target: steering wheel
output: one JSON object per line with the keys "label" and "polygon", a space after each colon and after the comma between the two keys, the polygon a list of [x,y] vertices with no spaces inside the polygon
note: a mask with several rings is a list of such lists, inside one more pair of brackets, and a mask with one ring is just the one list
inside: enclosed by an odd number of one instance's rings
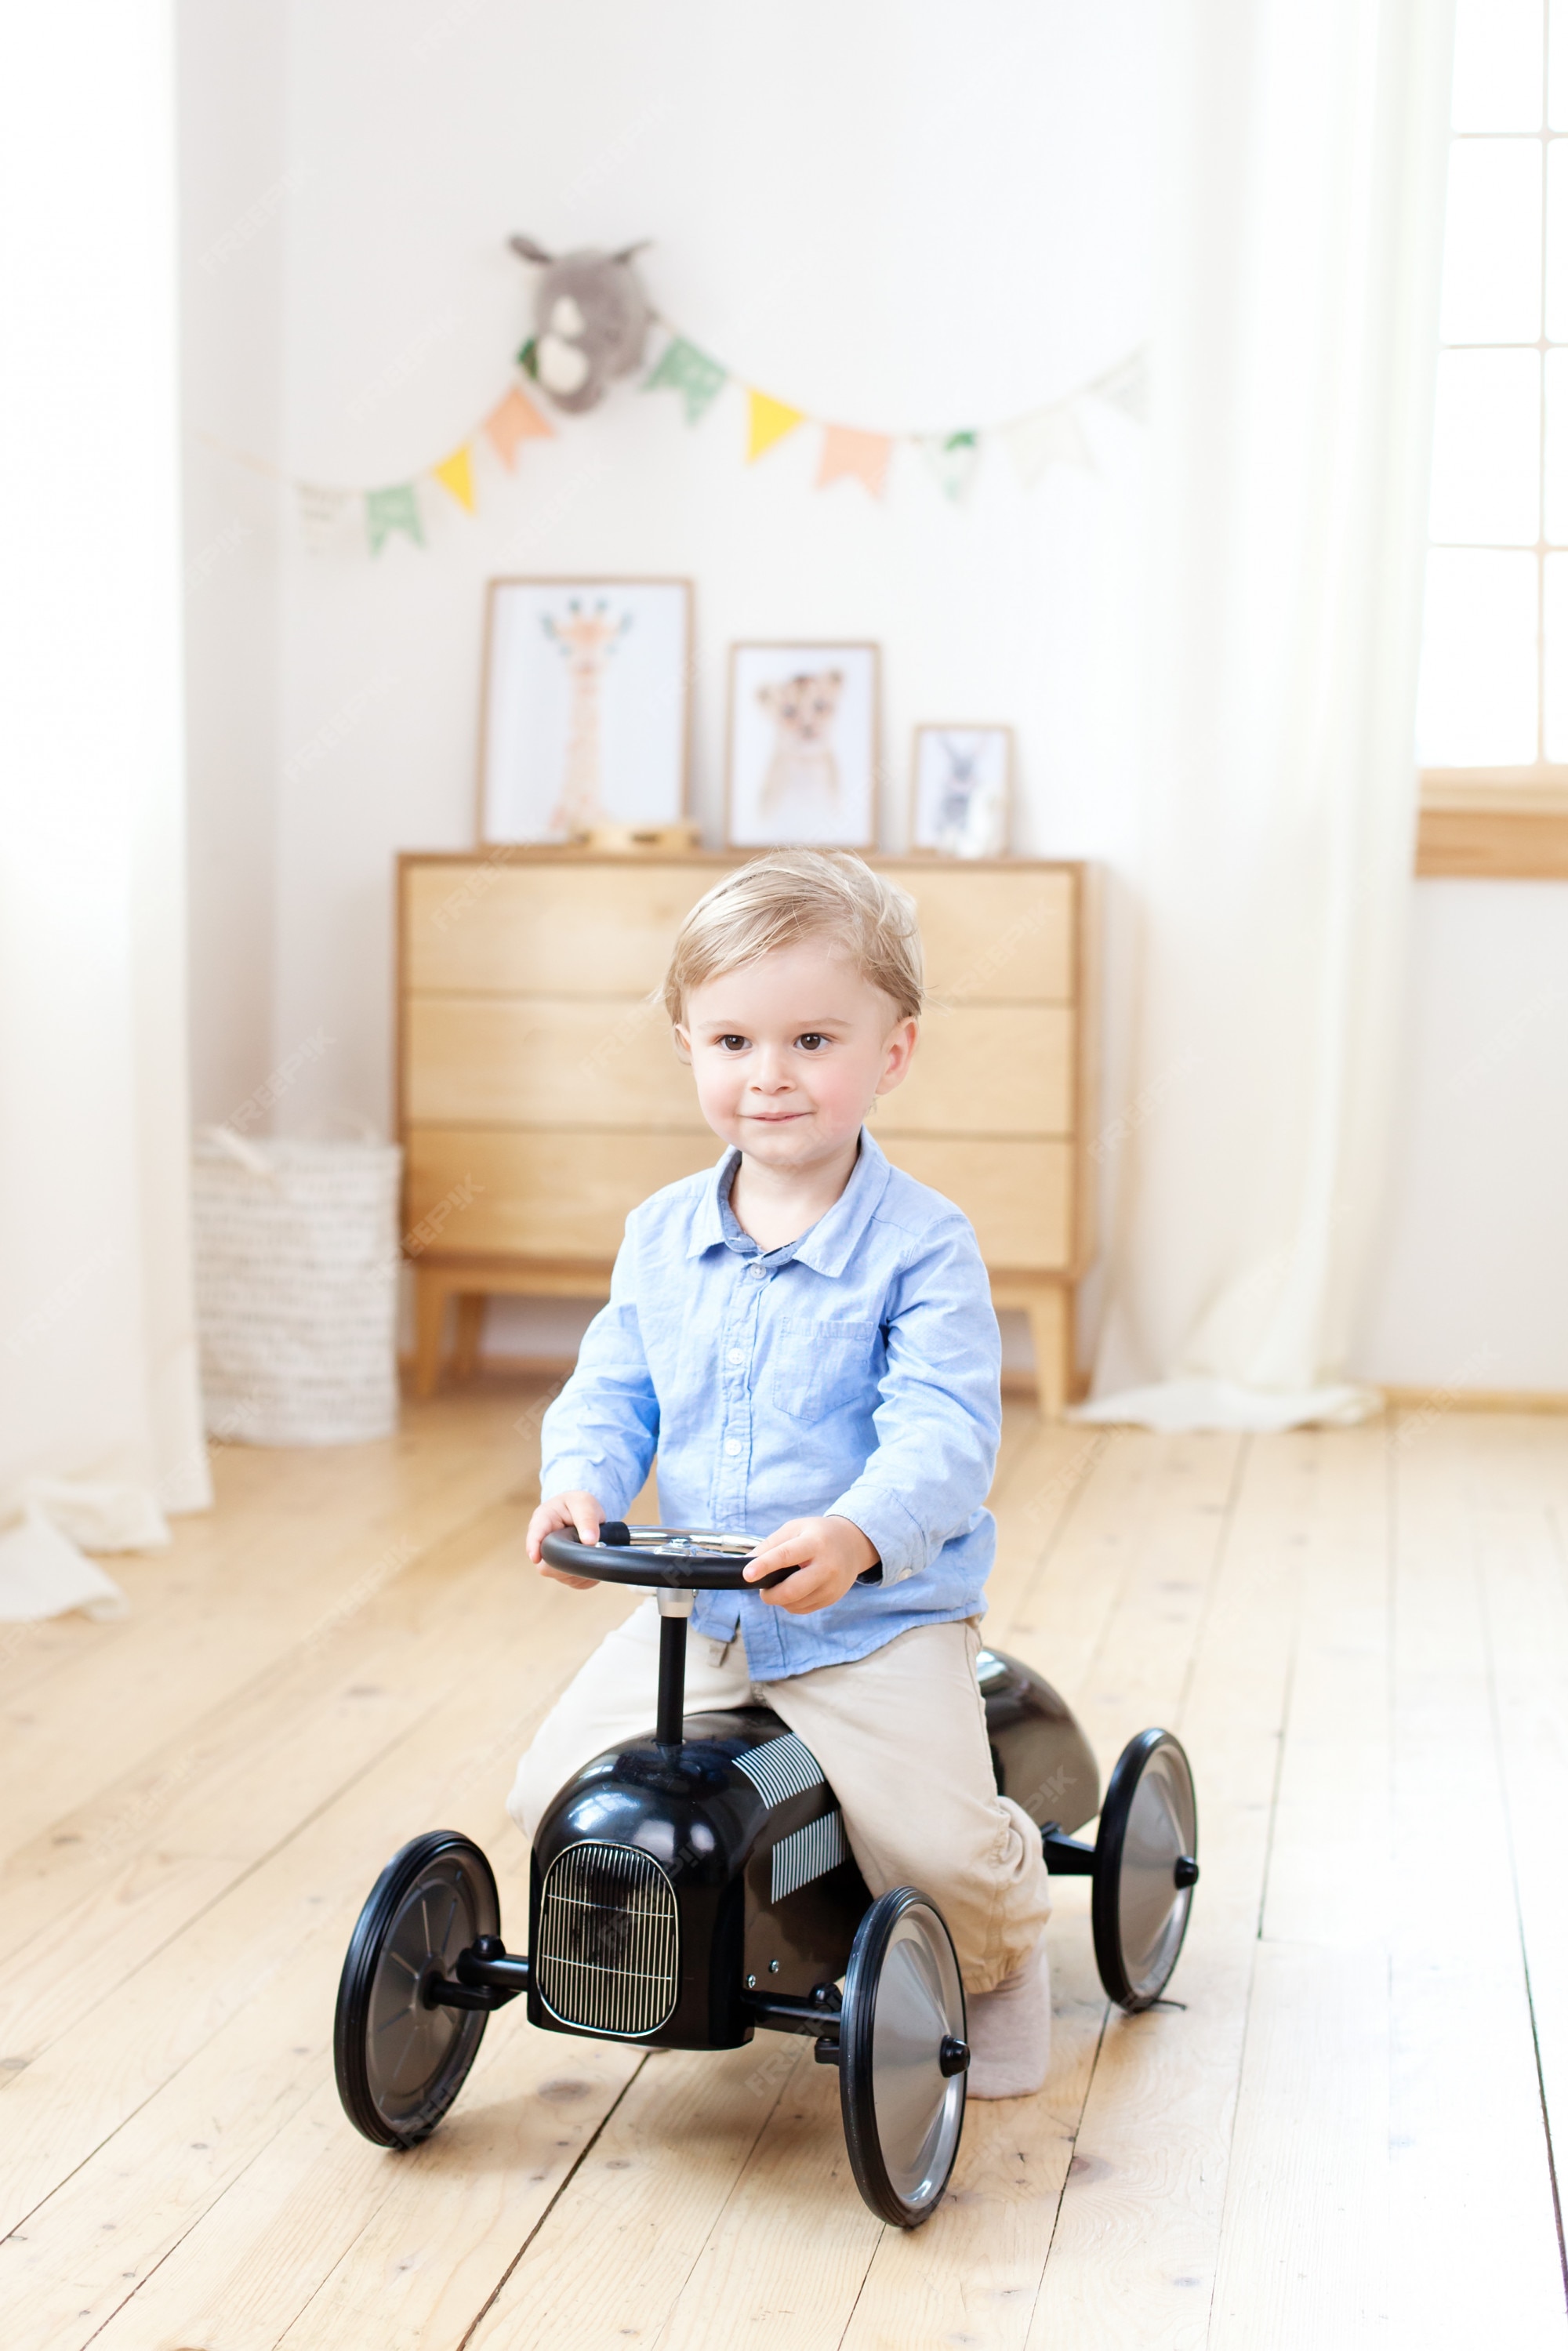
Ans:
{"label": "steering wheel", "polygon": [[541,1547],[544,1561],[553,1567],[591,1579],[642,1588],[751,1590],[777,1585],[796,1571],[786,1567],[747,1584],[741,1571],[760,1546],[754,1539],[732,1533],[629,1525],[613,1520],[601,1526],[599,1541],[590,1546],[558,1530],[544,1536]]}

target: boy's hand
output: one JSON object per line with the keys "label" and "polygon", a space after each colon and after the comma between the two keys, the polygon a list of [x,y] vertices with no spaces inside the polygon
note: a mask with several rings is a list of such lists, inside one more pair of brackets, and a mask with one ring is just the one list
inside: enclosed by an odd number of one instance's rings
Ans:
{"label": "boy's hand", "polygon": [[781,1527],[750,1560],[742,1573],[748,1583],[785,1567],[796,1570],[780,1584],[761,1593],[764,1600],[792,1614],[810,1614],[824,1609],[841,1598],[862,1573],[877,1564],[878,1552],[862,1530],[847,1519],[829,1516],[792,1520]]}
{"label": "boy's hand", "polygon": [[570,1491],[546,1499],[532,1516],[527,1534],[528,1553],[543,1576],[579,1590],[594,1589],[594,1580],[578,1576],[542,1562],[541,1551],[543,1537],[553,1531],[570,1530],[583,1544],[595,1544],[606,1513],[591,1493]]}

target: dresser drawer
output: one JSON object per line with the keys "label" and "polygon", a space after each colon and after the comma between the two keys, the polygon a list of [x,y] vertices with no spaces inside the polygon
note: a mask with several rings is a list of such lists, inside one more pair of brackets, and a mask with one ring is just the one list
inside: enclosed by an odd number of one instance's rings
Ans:
{"label": "dresser drawer", "polygon": [[476,859],[471,862],[409,863],[403,868],[403,987],[414,992],[571,997],[643,996],[662,986],[674,938],[685,914],[724,870],[719,865],[629,861],[507,862]]}
{"label": "dresser drawer", "polygon": [[892,1163],[954,1202],[969,1217],[988,1267],[1018,1271],[1067,1271],[1073,1264],[1071,1146],[1066,1142],[1009,1139],[988,1142],[954,1138],[893,1137],[880,1138]]}
{"label": "dresser drawer", "polygon": [[[476,861],[407,863],[403,875],[404,987],[417,991],[564,996],[643,995],[662,984],[675,931],[690,908],[727,869],[722,862]],[[917,861],[876,861],[913,894],[919,908],[928,986],[935,999],[950,1003],[1073,1001],[1079,946],[1072,869],[965,867]]]}
{"label": "dresser drawer", "polygon": [[1017,870],[919,862],[879,862],[915,897],[919,912],[927,986],[935,1003],[1037,1002],[1069,1003],[1075,999],[1078,951],[1075,879],[1072,869],[1019,866]]}
{"label": "dresser drawer", "polygon": [[[405,1004],[404,1114],[414,1124],[638,1128],[705,1132],[690,1070],[674,1055],[664,1008],[643,1000],[415,995]],[[936,1009],[924,1021],[914,1064],[904,1084],[879,1102],[873,1122],[879,1134],[1064,1134],[1071,1130],[1071,1015],[1065,1008],[998,1006]]]}
{"label": "dresser drawer", "polygon": [[405,1138],[408,1228],[441,1254],[510,1253],[532,1258],[611,1259],[620,1247],[627,1214],[653,1192],[686,1175],[716,1164],[722,1147],[709,1131],[690,1134],[609,1134],[601,1131],[516,1132],[410,1126]]}
{"label": "dresser drawer", "polygon": [[706,1132],[690,1069],[675,1058],[664,1008],[642,999],[415,995],[405,1006],[403,1096],[405,1117],[414,1124],[638,1128]]}
{"label": "dresser drawer", "polygon": [[[619,1248],[627,1214],[660,1187],[716,1163],[722,1145],[710,1134],[612,1134],[585,1129],[544,1133],[410,1126],[406,1140],[409,1228],[440,1254],[513,1253],[528,1257],[611,1258]],[[883,1144],[891,1162],[957,1204],[970,1218],[988,1265],[1019,1271],[1067,1270],[1071,1262],[1070,1151],[1065,1144],[1049,1141],[889,1138]]]}
{"label": "dresser drawer", "polygon": [[925,1016],[910,1074],[900,1087],[879,1101],[870,1123],[880,1139],[898,1135],[1064,1136],[1071,1132],[1073,1098],[1073,1014],[1066,1006],[936,1006]]}

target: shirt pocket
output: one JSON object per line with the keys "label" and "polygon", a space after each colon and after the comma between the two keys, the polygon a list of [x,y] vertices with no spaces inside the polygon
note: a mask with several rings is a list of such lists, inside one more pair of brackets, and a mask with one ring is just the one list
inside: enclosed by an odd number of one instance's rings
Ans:
{"label": "shirt pocket", "polygon": [[775,1329],[770,1388],[771,1402],[792,1418],[812,1423],[860,1404],[868,1414],[875,1407],[883,1362],[883,1333],[876,1321],[811,1321],[783,1318]]}

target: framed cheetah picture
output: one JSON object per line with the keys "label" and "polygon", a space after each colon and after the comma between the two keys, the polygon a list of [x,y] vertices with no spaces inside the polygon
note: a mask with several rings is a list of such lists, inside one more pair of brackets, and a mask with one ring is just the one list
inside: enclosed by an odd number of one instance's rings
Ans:
{"label": "framed cheetah picture", "polygon": [[605,826],[652,828],[678,823],[686,813],[690,694],[693,661],[692,585],[682,579],[493,579],[488,587],[482,710],[478,835],[481,845],[572,841]]}
{"label": "framed cheetah picture", "polygon": [[880,661],[878,646],[863,643],[737,643],[731,647],[727,778],[727,846],[737,849],[792,845],[871,850],[876,845],[879,751]]}

